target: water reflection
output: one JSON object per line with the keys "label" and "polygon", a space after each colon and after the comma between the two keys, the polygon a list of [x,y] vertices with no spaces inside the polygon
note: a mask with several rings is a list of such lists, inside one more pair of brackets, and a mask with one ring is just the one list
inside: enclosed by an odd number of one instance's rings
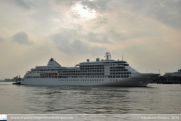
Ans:
{"label": "water reflection", "polygon": [[147,87],[140,88],[138,87],[133,87],[129,88],[125,87],[81,87],[51,86],[28,86],[22,85],[18,86],[10,84],[2,84],[0,87],[0,94],[1,96],[0,107],[4,112],[0,111],[2,113],[20,113],[45,114],[90,114],[125,114],[123,113],[132,114],[144,114],[149,113],[147,114],[163,113],[167,114],[168,113],[180,113],[181,109],[181,105],[180,100],[181,100],[180,93],[181,90],[180,85],[158,85],[154,84]]}
{"label": "water reflection", "polygon": [[38,105],[34,107],[34,108],[38,107],[44,109],[43,112],[46,113],[75,113],[87,113],[91,114],[98,113],[128,113],[129,111],[129,101],[127,96],[129,92],[128,88],[124,88],[106,87],[68,87],[64,86],[56,87],[44,87],[28,86],[28,88],[33,88],[32,91],[33,98],[27,98],[27,103]]}

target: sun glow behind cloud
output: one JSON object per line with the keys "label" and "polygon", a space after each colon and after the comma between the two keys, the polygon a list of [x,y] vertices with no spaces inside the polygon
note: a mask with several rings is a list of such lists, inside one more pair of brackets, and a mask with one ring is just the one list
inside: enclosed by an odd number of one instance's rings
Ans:
{"label": "sun glow behind cloud", "polygon": [[81,17],[79,18],[91,19],[96,18],[96,11],[95,10],[91,10],[91,9],[87,7],[89,6],[84,6],[80,4],[76,4],[73,8],[72,6],[71,12],[75,13],[73,14],[77,14]]}

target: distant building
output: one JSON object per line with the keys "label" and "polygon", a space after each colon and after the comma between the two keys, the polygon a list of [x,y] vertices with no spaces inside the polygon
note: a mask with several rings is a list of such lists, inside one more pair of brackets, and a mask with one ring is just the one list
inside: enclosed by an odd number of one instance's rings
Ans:
{"label": "distant building", "polygon": [[165,73],[164,77],[165,76],[181,76],[181,69],[179,70],[177,71],[179,72],[171,72]]}
{"label": "distant building", "polygon": [[6,79],[3,81],[8,82],[15,82],[18,78],[18,76],[15,77],[11,79]]}

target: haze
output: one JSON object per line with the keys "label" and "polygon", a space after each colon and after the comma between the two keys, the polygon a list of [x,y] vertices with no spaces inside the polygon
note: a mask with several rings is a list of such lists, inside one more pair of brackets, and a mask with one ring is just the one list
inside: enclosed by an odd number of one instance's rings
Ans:
{"label": "haze", "polygon": [[42,66],[46,65],[52,56],[61,66],[66,66],[70,67],[85,61],[89,58],[92,62],[97,58],[104,59],[106,51],[110,52],[115,60],[122,59],[122,55],[129,64],[139,72],[148,73],[159,73],[159,69],[161,70],[161,74],[168,72],[174,72],[181,68],[181,21],[181,0],[81,0],[0,0],[0,79],[11,78],[20,74],[22,78],[27,71],[36,66]]}

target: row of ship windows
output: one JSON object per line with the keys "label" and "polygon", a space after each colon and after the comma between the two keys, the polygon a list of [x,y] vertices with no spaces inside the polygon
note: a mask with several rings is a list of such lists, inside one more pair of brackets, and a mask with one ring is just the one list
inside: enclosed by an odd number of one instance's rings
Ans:
{"label": "row of ship windows", "polygon": [[[59,73],[83,73],[88,72],[86,73],[99,72],[104,72],[104,70],[88,70],[84,71],[61,71],[63,72],[59,71]],[[110,72],[129,72],[126,70],[110,70]]]}
{"label": "row of ship windows", "polygon": [[[98,70],[99,69],[104,70],[104,68],[80,68],[80,70],[94,70],[92,69]],[[121,70],[119,69],[124,69],[126,68],[121,68],[117,67],[119,68],[111,68],[109,69],[114,69],[119,70],[117,69]]]}
{"label": "row of ship windows", "polygon": [[[67,69],[31,69],[31,71],[66,71],[70,69],[65,68]],[[78,69],[79,68],[75,68],[70,70],[74,70],[73,71]]]}
{"label": "row of ship windows", "polygon": [[[63,80],[58,80],[61,81],[104,81],[104,79],[61,79]],[[118,79],[110,79],[110,81],[118,81]]]}
{"label": "row of ship windows", "polygon": [[[69,75],[69,76],[71,75],[74,76],[75,74],[76,76],[79,75],[79,76],[92,75],[93,76],[93,75],[104,75],[104,73],[85,73],[85,74],[76,74],[75,72],[73,75],[72,73],[67,73],[67,74],[65,73],[64,74],[59,74],[60,76]],[[120,75],[120,76],[125,76],[125,75],[132,74],[130,72],[127,72],[127,73],[110,73],[110,75]],[[41,76],[42,76],[42,74],[45,74],[45,73],[41,73]],[[48,74],[47,74],[48,75]],[[46,75],[45,76],[46,76]]]}
{"label": "row of ship windows", "polygon": [[[102,69],[101,70],[95,69],[82,69],[79,71],[58,71],[61,72],[73,72],[71,73],[76,72],[83,72],[87,71],[92,72],[102,72],[100,71],[104,72],[106,70]],[[109,71],[129,71],[126,69],[112,69]]]}
{"label": "row of ship windows", "polygon": [[104,79],[61,79],[58,81],[104,81]]}
{"label": "row of ship windows", "polygon": [[[91,68],[100,69],[104,69],[104,65],[100,65],[102,66],[80,66],[81,71],[83,68],[83,70],[88,69],[93,69]],[[35,70],[37,69],[32,69],[32,71],[60,71],[63,70],[61,71],[65,70],[63,71],[67,70],[67,68],[63,68],[61,69],[39,69]],[[126,67],[124,67],[112,67],[109,69],[122,69]],[[115,66],[113,65],[108,65],[111,66]],[[127,64],[126,63],[126,65],[127,65]]]}
{"label": "row of ship windows", "polygon": [[67,74],[65,73],[63,74],[58,74],[61,75],[104,75],[104,73],[92,73],[82,74],[78,74],[74,73],[76,74],[68,73]]}
{"label": "row of ship windows", "polygon": [[[104,76],[104,73],[61,73],[58,75],[102,75],[103,74]],[[132,74],[129,72],[121,72],[123,73],[117,72],[118,73],[113,72],[115,73],[109,73],[112,74]]]}
{"label": "row of ship windows", "polygon": [[[41,77],[38,76],[35,76],[35,77],[26,77],[26,78],[61,78],[56,76],[50,76],[48,77],[48,76],[41,76]],[[128,78],[132,76],[126,75],[126,76],[108,76],[108,78]],[[102,75],[101,77],[85,77],[85,78],[104,78]],[[63,77],[63,78],[68,78],[68,77]],[[72,78],[77,78],[77,77],[72,77]],[[61,77],[62,78],[62,77]]]}
{"label": "row of ship windows", "polygon": [[[90,70],[86,69],[80,69],[85,71],[75,71],[63,70],[62,71],[58,70],[40,70],[32,71],[34,74],[34,72],[43,73],[42,71],[51,71],[52,72],[53,71],[57,71],[67,73],[68,72],[73,73],[77,73],[78,72],[78,73],[87,71],[90,72],[104,72],[104,69],[99,70],[95,69],[96,70],[88,69]],[[116,69],[112,70],[112,69],[109,71],[129,71],[126,69]],[[46,73],[47,72],[45,72],[45,73]]]}
{"label": "row of ship windows", "polygon": [[109,78],[127,78],[132,76],[126,75],[124,76],[109,76]]}
{"label": "row of ship windows", "polygon": [[93,68],[90,67],[88,68],[80,68],[81,70],[90,69],[97,69],[95,70],[99,69],[103,69],[105,68],[97,67],[98,68],[92,67]]}
{"label": "row of ship windows", "polygon": [[81,69],[78,71],[71,71],[69,70],[65,71],[61,71],[64,72],[81,72],[90,71],[94,72],[99,71],[104,71],[104,69]]}
{"label": "row of ship windows", "polygon": [[130,72],[126,72],[124,73],[109,73],[112,74],[132,74]]}
{"label": "row of ship windows", "polygon": [[104,76],[100,76],[92,77],[86,77],[88,76],[84,77],[77,77],[71,76],[73,77],[67,76],[62,77],[52,76],[39,76],[41,77],[37,76],[33,76],[35,77],[29,76],[25,77],[26,78],[104,78]]}
{"label": "row of ship windows", "polygon": [[[103,72],[107,70],[83,70],[85,71],[79,70],[81,71],[58,71],[61,73],[78,73],[91,72]],[[122,69],[124,70],[110,70],[110,72],[128,72],[128,70],[126,69]]]}
{"label": "row of ship windows", "polygon": [[110,69],[125,69],[125,67],[110,67]]}
{"label": "row of ship windows", "polygon": [[115,69],[113,70],[109,70],[112,71],[129,71],[126,69],[118,69],[120,70],[116,69],[118,70]]}
{"label": "row of ship windows", "polygon": [[80,66],[80,68],[104,68],[106,66],[112,66],[109,68],[126,68],[124,66],[112,65],[107,65],[103,66],[90,66],[84,67]]}
{"label": "row of ship windows", "polygon": [[[97,67],[99,68],[91,67],[93,68],[90,67],[88,68],[80,68],[81,70],[90,69],[97,69],[95,70],[99,69],[103,69],[105,68]],[[110,67],[110,69],[125,69],[125,67]]]}
{"label": "row of ship windows", "polygon": [[[104,81],[104,79],[59,79],[59,81]],[[110,81],[118,81],[118,79],[110,79]]]}
{"label": "row of ship windows", "polygon": [[86,70],[82,71],[83,70],[79,71],[58,71],[62,73],[62,72],[65,73],[78,73],[91,72],[104,72],[104,70]]}
{"label": "row of ship windows", "polygon": [[30,71],[61,71],[59,70],[64,71],[68,69],[46,69],[42,70],[36,69],[38,70],[35,69]]}
{"label": "row of ship windows", "polygon": [[81,64],[80,68],[84,68],[91,67],[104,67],[104,65],[86,65],[82,66]]}
{"label": "row of ship windows", "polygon": [[119,65],[126,65],[126,66],[130,64],[124,63],[118,63],[116,64],[110,64],[106,65],[108,64],[104,65],[88,65],[82,66],[81,64],[80,68],[84,68],[93,67],[99,67],[110,66],[114,66],[118,64]]}
{"label": "row of ship windows", "polygon": [[[94,76],[98,75],[102,75],[103,76],[105,74],[58,74],[61,76],[68,75],[66,76],[70,75],[68,76],[75,76],[73,75],[79,76],[83,76],[88,75],[92,76],[96,75]],[[129,75],[129,73],[125,74],[127,73],[123,74],[113,73],[115,74],[109,74],[112,75],[121,75],[119,76]]]}
{"label": "row of ship windows", "polygon": [[[92,73],[88,71],[89,72],[85,72],[73,73],[69,72],[59,73],[62,75],[68,75],[72,74],[77,75],[88,75],[86,74],[93,75],[103,74],[105,73],[101,71],[99,71],[103,73]],[[110,72],[110,74],[130,74],[132,73],[125,71],[127,72],[122,72],[116,71],[114,72]],[[41,73],[39,74],[48,73],[46,72],[31,72],[34,73]],[[56,72],[48,72],[51,73],[58,73]]]}

